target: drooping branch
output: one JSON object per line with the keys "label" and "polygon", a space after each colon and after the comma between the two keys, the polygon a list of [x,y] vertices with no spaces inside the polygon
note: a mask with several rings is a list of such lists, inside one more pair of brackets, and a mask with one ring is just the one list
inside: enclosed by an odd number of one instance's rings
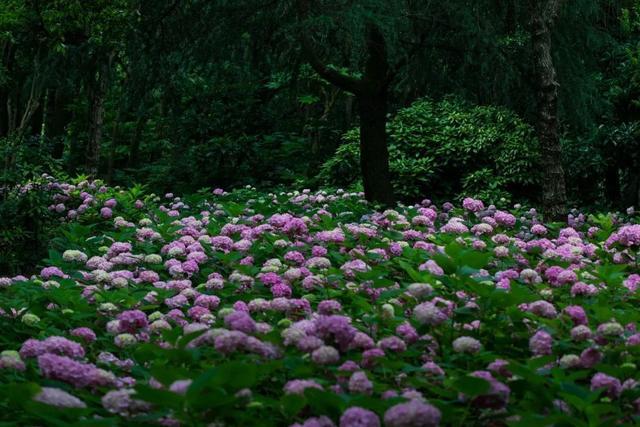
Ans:
{"label": "drooping branch", "polygon": [[346,91],[356,94],[360,91],[360,79],[345,75],[336,70],[329,67],[322,62],[318,57],[312,46],[307,34],[302,34],[301,38],[305,55],[309,63],[316,73],[318,73],[322,78]]}
{"label": "drooping branch", "polygon": [[[304,53],[309,63],[316,73],[329,82],[342,89],[357,95],[361,90],[362,81],[360,79],[345,75],[323,63],[318,56],[316,51],[313,46],[310,38],[306,31],[301,31],[300,37]],[[298,14],[301,20],[308,18],[310,6],[309,0],[298,0]]]}

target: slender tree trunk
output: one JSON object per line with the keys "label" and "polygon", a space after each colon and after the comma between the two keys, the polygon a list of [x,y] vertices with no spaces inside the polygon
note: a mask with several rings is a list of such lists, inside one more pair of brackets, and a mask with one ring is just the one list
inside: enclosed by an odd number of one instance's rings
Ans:
{"label": "slender tree trunk", "polygon": [[4,174],[13,169],[17,144],[21,143],[21,141],[17,141],[22,138],[18,136],[16,119],[18,115],[17,104],[18,104],[15,98],[17,98],[17,91],[13,91],[8,94],[6,103],[7,115],[7,137],[8,135],[7,144],[7,154],[4,159]]}
{"label": "slender tree trunk", "polygon": [[104,79],[101,75],[97,87],[90,86],[88,95],[89,99],[89,126],[88,139],[85,156],[86,162],[86,172],[93,177],[97,176],[99,164],[103,122],[104,118],[104,97],[100,89]]}
{"label": "slender tree trunk", "polygon": [[[28,97],[24,106],[17,130],[21,137],[28,133],[35,133],[34,126],[33,120],[35,113],[40,109],[40,101],[42,86],[42,81],[40,77],[40,63],[39,54],[41,49],[39,45],[35,58],[33,60],[33,71],[31,75],[31,83]],[[20,101],[20,97],[17,97],[16,101]],[[36,125],[38,122],[36,119]]]}
{"label": "slender tree trunk", "polygon": [[12,135],[15,131],[17,127],[17,123],[16,123],[18,111],[17,113],[17,102],[14,100],[17,96],[14,90],[13,93],[9,93],[7,97],[6,107],[7,111],[7,134]]}
{"label": "slender tree trunk", "polygon": [[[13,109],[11,98],[14,91],[10,87],[6,87],[0,94],[0,101],[3,105],[0,105],[0,136],[9,136],[15,127],[12,122],[15,115]],[[0,52],[1,56],[0,60],[2,65],[6,70],[7,75],[11,76],[14,70],[15,56],[16,50],[11,42],[6,40],[1,43],[2,48]]]}
{"label": "slender tree trunk", "polygon": [[46,136],[47,128],[48,112],[49,108],[49,90],[47,89],[44,96],[44,100],[42,104],[42,113],[40,131],[40,145],[44,144]]}
{"label": "slender tree trunk", "polygon": [[344,123],[348,129],[351,125],[353,120],[353,110],[354,98],[351,96],[347,96],[345,100],[345,110]]}
{"label": "slender tree trunk", "polygon": [[612,157],[607,162],[604,180],[605,188],[605,198],[612,208],[617,209],[620,207],[621,197],[619,171],[618,165]]}
{"label": "slender tree trunk", "polygon": [[111,138],[110,149],[108,161],[107,176],[107,181],[109,185],[113,184],[114,165],[116,154],[120,131],[120,122],[122,107],[122,102],[120,102],[118,108],[117,112],[116,117],[113,124]]}
{"label": "slender tree trunk", "polygon": [[67,126],[72,119],[72,115],[67,108],[64,94],[61,89],[57,89],[52,97],[50,102],[51,106],[50,118],[48,128],[48,133],[50,137],[54,141],[52,151],[53,158],[58,159],[62,159],[64,155],[65,131]]}
{"label": "slender tree trunk", "polygon": [[552,220],[561,220],[566,213],[566,193],[564,173],[561,158],[561,148],[558,130],[558,84],[556,71],[553,62],[551,50],[551,29],[558,14],[560,0],[531,0],[532,11],[531,30],[533,49],[533,55],[537,87],[536,93],[538,105],[538,116],[536,128],[541,150],[542,182],[542,198],[543,212],[546,218]]}
{"label": "slender tree trunk", "polygon": [[507,34],[515,34],[517,27],[517,23],[516,0],[506,0],[506,17],[505,15],[506,22],[505,29]]}
{"label": "slender tree trunk", "polygon": [[633,206],[637,209],[640,208],[640,175],[636,172],[638,167],[633,167],[626,170],[626,184],[624,188],[622,204],[621,208],[625,208]]}
{"label": "slender tree trunk", "polygon": [[0,91],[0,138],[8,136],[8,121],[7,100],[7,95],[5,91]]}
{"label": "slender tree trunk", "polygon": [[94,178],[97,177],[99,165],[105,110],[104,103],[108,86],[108,74],[110,66],[109,61],[100,66],[96,76],[88,86],[89,110],[89,132],[85,155],[85,165],[87,173]]}
{"label": "slender tree trunk", "polygon": [[[8,135],[8,115],[7,104],[9,93],[8,95],[8,91],[4,88],[0,90],[0,138]],[[10,48],[9,41],[5,40],[0,43],[0,64],[2,67],[7,69],[7,74],[9,74],[10,68],[9,59],[7,58]]]}
{"label": "slender tree trunk", "polygon": [[8,136],[8,122],[9,112],[7,109],[8,94],[7,91],[0,90],[0,138]]}
{"label": "slender tree trunk", "polygon": [[[28,131],[32,131],[32,119],[40,106],[40,95],[41,83],[39,69],[39,56],[40,48],[33,61],[34,67],[31,77],[30,87],[28,96],[23,106],[20,102],[24,95],[18,89],[14,89],[9,95],[7,99],[8,123],[8,135],[10,138],[8,144],[8,151],[9,155],[5,156],[5,171],[12,169],[14,167],[18,153],[17,149],[23,142],[24,138]],[[22,112],[19,108],[22,107]]]}
{"label": "slender tree trunk", "polygon": [[128,167],[133,168],[137,166],[139,156],[140,146],[140,142],[142,135],[146,122],[142,117],[138,117],[133,135],[131,140],[129,157],[128,162]]}

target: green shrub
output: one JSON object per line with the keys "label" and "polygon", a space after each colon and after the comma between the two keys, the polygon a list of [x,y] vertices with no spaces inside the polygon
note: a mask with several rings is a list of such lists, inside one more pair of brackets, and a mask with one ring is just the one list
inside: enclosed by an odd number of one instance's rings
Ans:
{"label": "green shrub", "polygon": [[65,177],[60,171],[59,161],[51,158],[52,142],[38,137],[9,137],[0,139],[0,274],[14,274],[31,270],[45,255],[49,240],[57,228],[59,222],[48,208],[56,191],[46,174],[50,173]]}
{"label": "green shrub", "polygon": [[[399,197],[406,200],[415,200],[426,196],[434,198],[458,198],[463,195],[482,197],[486,200],[493,201],[513,194],[522,199],[530,198],[539,179],[537,142],[532,129],[512,112],[503,108],[491,106],[476,106],[454,98],[448,98],[438,102],[426,99],[418,100],[409,107],[401,110],[388,123],[390,162],[394,188]],[[334,156],[324,163],[320,175],[325,184],[349,187],[358,181],[359,131],[353,128],[343,136],[343,144],[339,147]]]}
{"label": "green shrub", "polygon": [[262,135],[217,136],[200,144],[187,146],[181,150],[172,149],[168,141],[160,149],[161,154],[156,161],[147,164],[134,172],[133,178],[143,182],[156,191],[172,191],[184,193],[205,187],[239,187],[250,184],[265,187],[271,187],[277,184],[291,185],[300,177],[308,175],[309,162],[304,160],[307,156],[310,149],[308,140],[302,136],[286,133],[273,133]]}
{"label": "green shrub", "polygon": [[640,122],[623,122],[603,126],[583,137],[567,138],[562,140],[562,152],[569,200],[576,206],[585,206],[602,210],[624,210],[631,206],[638,206],[640,199],[640,178],[637,172],[640,162]]}
{"label": "green shrub", "polygon": [[50,187],[45,179],[40,179],[21,186],[0,188],[0,274],[15,274],[31,270],[45,255],[48,243],[60,223],[48,208],[51,202],[55,190]]}

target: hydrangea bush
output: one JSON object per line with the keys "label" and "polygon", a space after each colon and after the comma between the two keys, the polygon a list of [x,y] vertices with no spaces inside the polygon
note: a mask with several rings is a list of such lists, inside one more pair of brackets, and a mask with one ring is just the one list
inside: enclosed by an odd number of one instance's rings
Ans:
{"label": "hydrangea bush", "polygon": [[186,197],[144,195],[141,189],[119,190],[84,181],[59,185],[60,193],[50,208],[66,223],[38,275],[0,278],[0,402],[3,419],[22,424],[272,426],[384,426],[395,427],[457,425],[586,426],[631,424],[638,421],[640,393],[636,363],[640,349],[638,302],[640,227],[631,216],[569,217],[568,224],[542,224],[536,211],[517,206],[508,212],[467,197],[460,206],[423,203],[376,213],[363,200],[361,194],[341,191],[264,194],[249,188],[229,193],[219,189]]}

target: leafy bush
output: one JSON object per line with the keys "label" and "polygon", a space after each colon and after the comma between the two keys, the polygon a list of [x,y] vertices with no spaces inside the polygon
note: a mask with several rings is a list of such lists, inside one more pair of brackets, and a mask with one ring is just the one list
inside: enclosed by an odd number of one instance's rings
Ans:
{"label": "leafy bush", "polygon": [[48,208],[56,191],[51,179],[47,177],[47,173],[56,173],[60,176],[59,163],[50,156],[51,146],[49,141],[38,138],[0,138],[0,157],[2,161],[0,175],[0,274],[28,270],[41,260],[46,253],[47,244],[59,223]]}
{"label": "leafy bush", "polygon": [[308,174],[309,162],[299,160],[309,155],[309,141],[305,138],[294,134],[284,133],[274,133],[265,135],[228,135],[216,137],[200,144],[192,144],[181,150],[172,149],[169,140],[158,149],[163,153],[156,161],[141,168],[134,174],[135,179],[145,182],[149,187],[161,191],[191,192],[195,189],[214,186],[233,187],[249,184],[269,187],[276,184],[289,185]]}
{"label": "leafy bush", "polygon": [[637,172],[640,162],[640,125],[636,122],[623,122],[615,125],[603,126],[586,137],[562,140],[563,160],[565,167],[568,194],[574,204],[581,206],[589,206],[601,209],[625,209],[631,206],[636,206],[640,201],[640,178]]}
{"label": "leafy bush", "polygon": [[58,223],[54,215],[49,211],[48,207],[51,202],[54,191],[46,180],[42,179],[34,181],[22,186],[0,189],[0,273],[15,273],[19,271],[25,271],[36,265],[46,253],[47,243],[52,236]]}
{"label": "leafy bush", "polygon": [[[492,202],[512,194],[521,198],[529,198],[539,179],[537,145],[533,130],[513,113],[505,109],[491,106],[478,106],[453,98],[448,98],[437,102],[425,98],[400,111],[388,124],[390,164],[395,192],[403,199],[415,200],[427,194],[439,198],[458,197],[462,194],[481,197]],[[343,138],[344,144],[339,147],[334,156],[322,166],[321,178],[329,185],[350,186],[358,180],[359,130],[355,129],[346,133]]]}
{"label": "leafy bush", "polygon": [[52,157],[53,146],[54,142],[46,138],[42,138],[35,136],[27,137],[13,136],[11,137],[0,138],[0,187],[12,186],[25,183],[44,174],[52,175],[61,178],[65,178],[62,172],[61,161]]}

